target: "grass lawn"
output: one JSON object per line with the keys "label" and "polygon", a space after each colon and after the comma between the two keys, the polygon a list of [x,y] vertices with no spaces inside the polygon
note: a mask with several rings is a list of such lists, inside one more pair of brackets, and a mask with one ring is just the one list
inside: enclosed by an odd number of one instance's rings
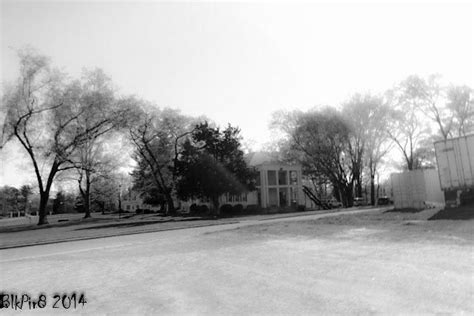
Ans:
{"label": "grass lawn", "polygon": [[341,231],[351,231],[361,233],[365,238],[384,239],[403,241],[427,241],[435,239],[441,242],[445,240],[450,241],[455,240],[461,243],[472,243],[474,239],[474,222],[471,216],[464,220],[458,220],[470,211],[464,208],[450,210],[428,209],[424,210],[406,209],[372,213],[352,214],[321,218],[316,220],[296,222],[286,222],[246,227],[242,229],[251,234],[282,235],[304,236],[309,237],[336,238]]}

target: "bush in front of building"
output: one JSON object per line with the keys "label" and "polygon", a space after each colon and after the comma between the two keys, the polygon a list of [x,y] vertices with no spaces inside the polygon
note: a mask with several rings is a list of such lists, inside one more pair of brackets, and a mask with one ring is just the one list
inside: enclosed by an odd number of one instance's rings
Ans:
{"label": "bush in front of building", "polygon": [[148,209],[143,209],[137,208],[135,212],[137,213],[135,214],[151,214],[155,213],[155,211]]}
{"label": "bush in front of building", "polygon": [[237,204],[232,207],[232,214],[235,215],[242,215],[243,213],[244,208],[242,204]]}
{"label": "bush in front of building", "polygon": [[199,206],[199,212],[201,216],[206,216],[210,214],[210,210],[208,206],[204,204]]}
{"label": "bush in front of building", "polygon": [[301,204],[297,206],[296,211],[299,212],[304,212],[306,209],[305,205],[301,205]]}
{"label": "bush in front of building", "polygon": [[198,210],[198,208],[197,204],[193,203],[190,207],[189,210],[189,214],[192,215],[196,215]]}
{"label": "bush in front of building", "polygon": [[220,215],[223,216],[232,216],[233,214],[233,209],[232,205],[228,204],[223,204],[220,208]]}
{"label": "bush in front of building", "polygon": [[209,207],[206,205],[199,205],[194,203],[190,206],[190,210],[189,215],[192,216],[205,216],[209,215]]}
{"label": "bush in front of building", "polygon": [[257,214],[261,211],[261,207],[259,205],[255,204],[248,204],[245,210],[245,214],[249,214],[249,215],[253,214]]}

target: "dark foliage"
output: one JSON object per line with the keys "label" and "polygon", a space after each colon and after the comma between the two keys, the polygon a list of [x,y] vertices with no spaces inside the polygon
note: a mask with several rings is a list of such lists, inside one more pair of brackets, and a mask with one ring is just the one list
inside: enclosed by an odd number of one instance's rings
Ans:
{"label": "dark foliage", "polygon": [[223,193],[238,194],[253,189],[255,184],[256,172],[246,166],[243,156],[243,152],[240,148],[240,130],[231,126],[222,131],[218,128],[212,128],[207,123],[196,125],[191,138],[184,143],[182,152],[176,166],[178,179],[177,188],[177,193],[179,197],[185,200],[192,198],[211,199],[214,210],[219,210],[218,199]]}
{"label": "dark foliage", "polygon": [[299,212],[304,212],[306,209],[305,205],[298,205],[296,209],[298,213]]}
{"label": "dark foliage", "polygon": [[261,211],[261,207],[259,205],[253,204],[248,204],[245,210],[246,215],[247,214],[256,214],[260,212]]}
{"label": "dark foliage", "polygon": [[233,214],[233,209],[232,205],[228,204],[225,204],[220,207],[220,209],[221,215],[226,216],[234,215]]}
{"label": "dark foliage", "polygon": [[244,208],[242,204],[238,204],[234,205],[232,209],[233,215],[241,215],[243,212]]}
{"label": "dark foliage", "polygon": [[472,205],[459,206],[461,207],[454,208],[450,208],[442,210],[435,214],[427,220],[470,220],[474,219],[474,204],[470,204]]}
{"label": "dark foliage", "polygon": [[209,209],[207,205],[198,205],[194,203],[190,206],[190,215],[193,216],[205,216],[209,215]]}

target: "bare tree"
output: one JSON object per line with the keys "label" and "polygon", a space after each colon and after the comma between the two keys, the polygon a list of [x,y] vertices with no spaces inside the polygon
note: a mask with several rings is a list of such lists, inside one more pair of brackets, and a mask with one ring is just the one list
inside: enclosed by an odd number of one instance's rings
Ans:
{"label": "bare tree", "polygon": [[367,138],[368,138],[368,127],[370,116],[370,103],[374,101],[370,99],[372,97],[368,95],[354,94],[350,100],[343,104],[342,115],[346,123],[350,129],[348,147],[348,153],[351,160],[351,164],[352,172],[355,183],[355,193],[358,197],[362,196],[362,182],[363,158],[365,154]]}
{"label": "bare tree", "polygon": [[448,109],[452,112],[453,120],[453,131],[455,131],[454,136],[464,136],[469,133],[474,131],[474,96],[473,89],[467,86],[452,86],[448,88],[447,96],[448,100],[447,105]]}
{"label": "bare tree", "polygon": [[109,116],[100,116],[90,125],[82,125],[80,119],[95,107],[95,104],[85,104],[81,102],[80,87],[77,82],[67,83],[62,76],[50,69],[49,59],[30,50],[19,51],[20,63],[20,77],[16,85],[4,98],[7,109],[7,126],[9,139],[14,138],[18,140],[29,156],[33,165],[38,184],[40,196],[39,215],[39,225],[48,223],[47,219],[46,208],[49,198],[50,191],[56,175],[60,172],[76,167],[71,159],[78,148],[90,139],[106,133],[111,128],[112,122]]}
{"label": "bare tree", "polygon": [[373,104],[374,106],[371,110],[370,118],[368,124],[368,131],[366,147],[365,163],[369,171],[370,183],[370,190],[371,194],[370,201],[372,205],[375,205],[375,197],[376,193],[375,184],[375,178],[378,173],[378,169],[383,159],[393,147],[393,142],[391,141],[387,132],[387,128],[390,117],[389,116],[389,108],[379,97],[377,102]]}
{"label": "bare tree", "polygon": [[105,143],[104,139],[95,139],[86,143],[86,145],[78,149],[78,154],[75,159],[79,159],[76,163],[76,168],[78,188],[82,198],[84,207],[84,218],[87,218],[91,216],[91,204],[93,201],[92,193],[97,191],[94,187],[98,185],[101,185],[102,179],[111,179],[110,175],[113,171],[118,169],[122,163],[117,154],[117,150],[109,150],[109,146]]}
{"label": "bare tree", "polygon": [[78,183],[79,191],[83,199],[85,218],[90,217],[91,189],[91,185],[100,177],[110,172],[110,169],[114,168],[114,158],[110,155],[106,156],[104,137],[110,135],[113,131],[125,126],[130,113],[129,108],[121,102],[117,102],[110,78],[100,69],[95,69],[91,71],[84,70],[81,83],[80,81],[79,101],[81,107],[87,107],[87,110],[77,120],[78,125],[87,129],[103,122],[107,122],[101,127],[100,132],[88,133],[84,142],[77,146],[76,151],[70,158],[71,163],[75,166],[78,176]]}
{"label": "bare tree", "polygon": [[322,111],[314,110],[306,112],[295,111],[290,113],[280,112],[274,115],[272,127],[281,129],[290,145],[293,152],[293,158],[301,163],[307,171],[311,172],[316,182],[323,182],[329,180],[333,187],[335,195],[342,202],[344,206],[350,206],[352,203],[354,183],[355,182],[352,163],[350,142],[349,138],[350,128],[339,112],[329,107]]}
{"label": "bare tree", "polygon": [[453,118],[449,110],[445,105],[445,90],[440,82],[441,76],[437,74],[432,74],[426,79],[413,75],[401,82],[400,87],[403,92],[405,99],[407,100],[420,110],[424,115],[432,120],[436,125],[442,138],[446,139],[450,136]]}
{"label": "bare tree", "polygon": [[389,91],[385,94],[386,102],[390,108],[390,119],[387,123],[387,132],[389,136],[395,143],[395,147],[399,149],[402,154],[405,161],[405,166],[408,170],[412,170],[416,169],[418,165],[415,153],[421,142],[429,133],[429,128],[421,117],[423,114],[420,109],[418,97],[413,97],[411,93],[407,92],[406,84],[402,84]]}
{"label": "bare tree", "polygon": [[343,105],[343,114],[351,129],[350,138],[350,152],[353,162],[353,171],[356,184],[356,192],[357,196],[361,196],[362,190],[362,167],[367,166],[369,173],[371,192],[371,204],[375,204],[375,177],[379,163],[391,148],[391,144],[386,130],[389,117],[389,108],[384,102],[382,97],[369,94],[362,95],[357,93],[347,102]]}
{"label": "bare tree", "polygon": [[175,186],[175,170],[180,148],[180,141],[185,139],[185,136],[190,135],[192,130],[192,120],[182,115],[176,110],[168,109],[160,110],[155,107],[141,103],[142,111],[138,119],[130,128],[130,138],[134,146],[135,150],[133,157],[139,164],[133,173],[135,186],[143,191],[151,190],[151,186],[166,198],[167,212],[172,214],[175,210],[173,198],[173,194]]}

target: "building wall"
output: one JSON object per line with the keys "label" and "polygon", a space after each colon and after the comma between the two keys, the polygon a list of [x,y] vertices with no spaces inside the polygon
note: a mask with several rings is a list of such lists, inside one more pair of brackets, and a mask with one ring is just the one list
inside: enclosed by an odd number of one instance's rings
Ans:
{"label": "building wall", "polygon": [[269,164],[263,164],[256,167],[260,173],[260,180],[257,184],[257,196],[260,195],[259,203],[262,208],[275,207],[283,207],[304,204],[304,197],[302,189],[302,179],[301,166],[292,166],[284,164],[273,163]]}
{"label": "building wall", "polygon": [[441,189],[438,175],[436,169],[429,169],[425,170],[414,170],[391,175],[391,184],[395,209],[412,208],[421,209],[432,206],[444,205],[444,195]]}
{"label": "building wall", "polygon": [[445,202],[445,198],[444,193],[441,189],[441,186],[438,171],[434,169],[430,169],[428,170],[424,170],[423,174],[424,174],[425,185],[426,191],[426,197],[425,201],[427,205],[444,206]]}

